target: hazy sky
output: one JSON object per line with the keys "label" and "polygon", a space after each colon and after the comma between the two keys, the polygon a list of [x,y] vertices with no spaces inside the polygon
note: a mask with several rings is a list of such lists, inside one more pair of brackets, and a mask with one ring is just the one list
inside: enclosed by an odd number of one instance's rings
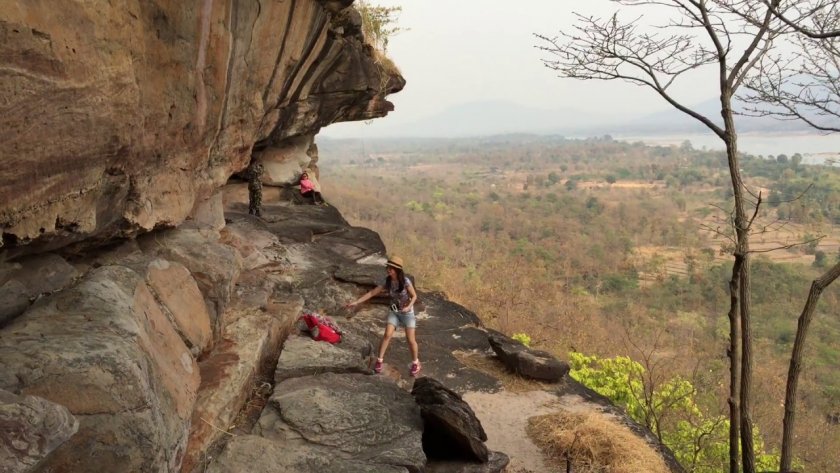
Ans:
{"label": "hazy sky", "polygon": [[[606,0],[504,0],[372,0],[373,4],[403,7],[398,24],[409,29],[394,36],[387,51],[407,80],[406,89],[390,97],[397,109],[387,117],[366,125],[362,123],[335,124],[321,131],[326,136],[362,136],[375,134],[375,129],[387,119],[389,127],[418,120],[458,104],[481,101],[507,101],[548,109],[608,110],[610,115],[627,115],[665,110],[669,107],[650,90],[615,81],[582,81],[558,78],[556,72],[545,67],[540,60],[546,55],[534,47],[539,42],[532,34],[539,33],[550,36],[573,25],[573,12],[606,17],[616,11],[617,5]],[[677,92],[687,104],[697,103],[715,96],[714,70],[707,80],[697,77]],[[627,10],[623,18],[646,13],[649,18],[657,13],[637,7]]]}

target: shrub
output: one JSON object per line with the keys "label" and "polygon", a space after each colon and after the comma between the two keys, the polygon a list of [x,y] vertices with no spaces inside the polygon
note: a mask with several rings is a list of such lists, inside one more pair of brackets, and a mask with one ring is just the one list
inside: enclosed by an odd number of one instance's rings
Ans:
{"label": "shrub", "polygon": [[511,337],[512,339],[517,341],[521,343],[526,347],[530,347],[531,343],[531,337],[525,333],[514,333]]}

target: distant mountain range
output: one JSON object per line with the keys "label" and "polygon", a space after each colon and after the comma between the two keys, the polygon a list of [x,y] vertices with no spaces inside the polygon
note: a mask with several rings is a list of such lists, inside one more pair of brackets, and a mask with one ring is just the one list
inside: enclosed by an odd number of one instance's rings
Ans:
{"label": "distant mountain range", "polygon": [[[512,133],[555,134],[570,136],[591,136],[609,134],[657,134],[694,133],[705,130],[704,125],[680,111],[673,109],[621,119],[613,116],[571,109],[544,109],[503,101],[484,101],[456,105],[436,114],[410,122],[384,119],[377,120],[364,129],[364,136],[370,138],[419,137],[439,137],[443,138],[481,136]],[[736,119],[739,132],[772,133],[806,131],[808,127],[800,122],[776,120],[768,117],[755,117],[741,116]],[[717,99],[712,99],[693,105],[692,109],[698,111],[717,123],[722,123]],[[349,130],[333,127],[324,130],[325,137],[338,138],[359,137]],[[736,110],[740,108],[740,104],[735,103]]]}
{"label": "distant mountain range", "polygon": [[[618,131],[640,133],[679,133],[706,131],[707,129],[702,123],[684,113],[672,108],[659,112],[642,116],[630,123],[622,124],[623,129]],[[769,117],[758,117],[741,115],[736,117],[736,127],[739,132],[769,133],[784,132],[798,132],[810,130],[808,126],[799,121],[779,120]],[[691,109],[707,117],[719,126],[723,127],[723,120],[720,114],[720,102],[715,98],[691,106]],[[733,106],[735,112],[744,110],[745,104],[735,99]]]}

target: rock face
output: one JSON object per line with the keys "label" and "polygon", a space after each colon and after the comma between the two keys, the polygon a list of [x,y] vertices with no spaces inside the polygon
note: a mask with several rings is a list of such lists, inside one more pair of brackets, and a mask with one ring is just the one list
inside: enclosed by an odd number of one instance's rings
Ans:
{"label": "rock face", "polygon": [[34,396],[18,396],[0,389],[0,425],[2,429],[0,437],[0,464],[4,473],[21,473],[29,471],[51,452],[78,431],[79,423],[65,407]]}
{"label": "rock face", "polygon": [[0,338],[0,388],[25,395],[34,395],[63,405],[79,419],[79,432],[50,455],[43,468],[61,471],[83,471],[95,456],[99,471],[172,471],[176,469],[185,450],[190,417],[199,384],[198,366],[176,331],[161,310],[141,276],[126,267],[104,266],[90,272],[79,284],[43,299],[4,329]]}
{"label": "rock face", "polygon": [[262,2],[181,1],[177,0],[90,2],[75,0],[60,2],[9,0],[0,11],[0,244],[13,256],[57,247],[86,239],[103,240],[182,222],[195,207],[233,174],[245,168],[256,148],[258,156],[299,142],[308,149],[317,130],[332,122],[383,117],[393,106],[383,98],[405,85],[401,76],[377,63],[373,50],[362,41],[359,14],[350,6],[353,0],[297,0]]}

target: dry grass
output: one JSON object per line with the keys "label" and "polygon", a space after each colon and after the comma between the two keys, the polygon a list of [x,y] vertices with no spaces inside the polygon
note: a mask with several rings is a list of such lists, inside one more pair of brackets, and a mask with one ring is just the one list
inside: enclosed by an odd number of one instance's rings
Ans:
{"label": "dry grass", "polygon": [[560,471],[566,471],[567,459],[571,464],[573,471],[577,473],[666,473],[670,471],[655,450],[643,440],[636,436],[627,428],[598,413],[575,414],[562,412],[529,418],[528,434]]}
{"label": "dry grass", "polygon": [[525,378],[513,373],[509,372],[501,361],[494,357],[490,357],[483,354],[479,354],[461,351],[456,351],[452,353],[458,360],[466,366],[489,375],[499,380],[506,391],[519,393],[545,389],[555,384],[552,383],[545,383],[538,381]]}
{"label": "dry grass", "polygon": [[382,51],[378,49],[374,49],[374,60],[376,64],[380,66],[383,71],[384,71],[386,76],[390,75],[394,76],[402,74],[399,68],[393,61],[393,60],[389,57]]}

